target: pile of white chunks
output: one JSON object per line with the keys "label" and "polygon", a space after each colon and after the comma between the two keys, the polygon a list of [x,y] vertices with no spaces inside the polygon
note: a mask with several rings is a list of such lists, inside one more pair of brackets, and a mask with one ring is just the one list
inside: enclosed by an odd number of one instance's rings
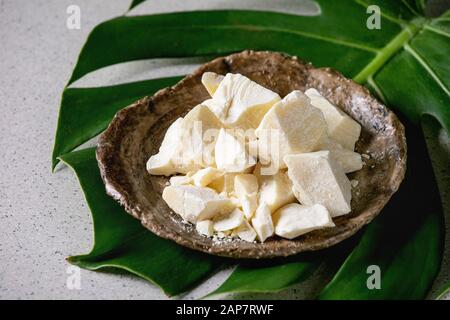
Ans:
{"label": "pile of white chunks", "polygon": [[361,128],[359,124],[327,100],[314,87],[302,92],[298,90],[292,92],[282,99],[278,94],[239,74],[220,75],[207,71],[202,78],[202,83],[212,97],[191,110],[184,118],[178,118],[168,129],[158,152],[148,160],[147,169],[150,174],[171,176],[170,183],[165,188],[162,196],[169,207],[186,221],[196,225],[197,232],[205,236],[223,239],[239,238],[248,242],[263,241],[274,235],[292,239],[316,229],[334,227],[333,218],[351,212],[351,183],[345,174],[362,169],[362,156],[354,151],[355,143],[359,139]]}

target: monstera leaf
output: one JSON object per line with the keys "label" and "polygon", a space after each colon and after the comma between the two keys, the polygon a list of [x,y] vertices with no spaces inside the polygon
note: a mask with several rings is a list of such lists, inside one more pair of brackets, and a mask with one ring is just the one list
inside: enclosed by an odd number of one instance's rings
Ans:
{"label": "monstera leaf", "polygon": [[[101,24],[92,31],[82,51],[69,84],[88,73],[109,65],[140,59],[216,55],[247,49],[283,51],[312,62],[317,66],[332,67],[361,83],[366,83],[388,103],[404,113],[408,118],[417,123],[423,114],[430,114],[436,117],[446,130],[450,130],[450,111],[446,106],[449,101],[449,68],[446,54],[449,50],[450,11],[438,18],[431,20],[416,16],[403,4],[390,1],[371,1],[379,4],[382,12],[381,29],[370,30],[366,26],[366,5],[361,1],[342,0],[338,4],[331,1],[318,1],[322,13],[318,16],[300,16],[269,12],[241,11],[234,10],[189,12],[130,17],[119,17]],[[67,126],[73,126],[80,111],[74,106],[83,103],[75,101],[76,97],[64,96],[61,105],[61,114],[66,113],[69,119],[62,119],[58,125],[53,160],[56,166],[56,158],[92,137],[92,130],[83,127],[75,132],[67,132]],[[122,100],[133,99],[144,83],[127,84],[126,91],[116,87],[116,92],[122,91]],[[92,118],[110,119],[112,115],[108,104],[100,104],[92,112]],[[99,88],[90,88],[91,96],[108,98],[108,93]],[[150,94],[160,86],[167,86],[168,82],[157,79],[146,94]],[[96,128],[96,132],[107,126],[106,120]],[[72,136],[81,137],[75,144]]]}
{"label": "monstera leaf", "polygon": [[[402,186],[377,218],[369,225],[360,241],[334,278],[319,295],[319,299],[419,299],[425,297],[435,276],[439,270],[440,264],[443,240],[443,219],[438,192],[430,162],[426,155],[426,147],[419,131],[407,127],[407,140],[413,142],[408,144],[408,164],[406,176]],[[368,290],[371,284],[367,282],[373,272],[372,267],[379,268],[380,274],[380,289]],[[426,190],[416,187],[421,184],[428,186]],[[410,201],[418,198],[422,201]]]}
{"label": "monstera leaf", "polygon": [[[159,238],[142,227],[139,222],[124,212],[122,208],[113,200],[105,194],[104,189],[95,158],[95,149],[91,148],[75,152],[66,155],[60,158],[75,171],[86,197],[87,202],[92,213],[95,232],[94,246],[89,254],[70,257],[68,261],[81,267],[92,270],[107,267],[111,267],[123,269],[142,277],[158,285],[169,295],[174,295],[184,292],[213,272],[224,262],[201,253],[185,249],[170,241]],[[167,270],[171,270],[170,274]]]}
{"label": "monstera leaf", "polygon": [[[57,136],[59,137],[55,141],[52,164],[56,165],[57,157],[71,151],[78,146],[103,131],[117,111],[146,95],[150,95],[163,88],[174,84],[179,81],[182,77],[171,77],[137,82],[112,86],[96,88],[69,88],[64,91],[59,115]],[[91,116],[94,111],[96,116]]]}
{"label": "monstera leaf", "polygon": [[[408,123],[409,173],[398,194],[375,221],[369,225],[358,244],[332,280],[318,296],[323,299],[358,298],[424,298],[438,271],[442,254],[442,209],[419,127],[424,115],[434,116],[446,132],[450,133],[450,71],[448,55],[450,51],[450,11],[434,19],[423,17],[424,1],[354,0],[331,1],[317,0],[321,13],[313,17],[265,11],[233,10],[200,11],[138,16],[122,16],[105,22],[94,28],[80,54],[69,84],[98,69],[114,64],[143,59],[215,56],[248,49],[281,51],[311,62],[316,66],[332,67],[370,89]],[[208,276],[218,265],[237,262],[201,255],[159,239],[132,222],[122,223],[124,219],[131,219],[107,197],[100,182],[92,151],[68,153],[102,131],[117,111],[135,100],[176,82],[180,78],[164,78],[106,87],[86,88],[66,88],[63,94],[52,160],[53,169],[60,158],[73,167],[79,177],[95,221],[96,242],[93,252],[85,256],[70,258],[71,262],[90,269],[112,266],[125,269],[158,284],[169,294],[179,294]],[[301,256],[291,260],[240,265],[216,293],[277,291],[306,279],[320,260],[306,260]],[[382,274],[381,289],[369,290],[367,286],[367,268],[372,265],[378,266]],[[380,29],[368,29],[367,19],[377,11],[367,11],[369,4],[371,10],[380,8]],[[167,258],[174,258],[180,266],[174,269],[166,264]],[[151,252],[164,245],[164,254]],[[145,245],[131,241],[141,237]],[[133,1],[131,8],[138,5],[142,1]],[[197,268],[194,273],[183,265]],[[119,237],[112,236],[120,229]]]}

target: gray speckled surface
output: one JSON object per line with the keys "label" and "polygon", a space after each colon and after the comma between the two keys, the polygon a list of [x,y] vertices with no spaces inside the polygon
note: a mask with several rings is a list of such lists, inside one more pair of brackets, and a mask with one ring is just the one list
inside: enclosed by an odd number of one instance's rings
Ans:
{"label": "gray speckled surface", "polygon": [[[0,162],[1,166],[0,219],[0,299],[165,299],[164,294],[159,289],[145,281],[129,275],[119,275],[81,270],[81,290],[69,290],[66,286],[68,264],[64,260],[68,255],[85,253],[90,249],[92,238],[92,226],[89,213],[76,179],[69,169],[62,167],[53,175],[50,171],[50,158],[61,92],[70,75],[79,52],[89,32],[96,24],[125,12],[130,0],[0,0],[0,27],[1,51],[0,68],[0,97],[2,112],[0,119]],[[188,73],[200,63],[202,59],[186,59],[177,61],[164,60],[128,63],[105,69],[88,76],[75,85],[82,86],[109,84],[160,76]],[[239,1],[211,0],[207,1],[195,0],[180,1],[169,0],[165,1],[151,1],[135,9],[133,14],[207,8],[242,7]],[[306,283],[275,295],[257,295],[258,298],[307,298],[324,282],[320,275],[327,267],[323,267]],[[256,5],[271,9],[313,13],[317,10],[313,4],[289,0],[283,0],[278,2],[251,0],[244,5],[250,7]],[[230,270],[223,270],[183,298],[190,299],[200,297],[212,290],[227,276]],[[81,7],[81,30],[67,30],[66,25],[66,9],[71,3]],[[440,284],[450,276],[447,270],[440,275]],[[440,184],[448,191],[449,179]],[[445,171],[442,161],[437,160],[441,170]]]}

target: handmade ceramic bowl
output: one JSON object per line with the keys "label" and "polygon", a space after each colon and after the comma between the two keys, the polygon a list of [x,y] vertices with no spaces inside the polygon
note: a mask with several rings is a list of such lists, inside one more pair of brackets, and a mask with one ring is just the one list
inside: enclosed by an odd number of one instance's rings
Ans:
{"label": "handmade ceramic bowl", "polygon": [[[160,237],[172,240],[183,246],[217,255],[239,258],[263,258],[292,255],[301,252],[327,248],[351,236],[369,222],[379,213],[399,187],[406,169],[406,144],[403,126],[393,112],[374,98],[367,89],[329,68],[316,68],[296,58],[273,52],[246,51],[219,58],[207,63],[172,87],[161,90],[153,96],[144,98],[117,113],[115,117],[100,138],[97,150],[97,158],[107,193],[119,202],[129,214],[140,220],[145,227]],[[334,219],[336,227],[313,231],[292,240],[272,237],[263,243],[250,243],[237,239],[220,241],[200,235],[192,225],[183,221],[180,216],[171,211],[161,197],[162,191],[168,181],[167,177],[149,175],[146,170],[146,162],[151,155],[157,153],[166,131],[172,122],[209,97],[201,82],[201,76],[206,70],[221,74],[239,73],[276,92],[282,97],[294,90],[304,90],[313,87],[333,103],[341,108],[362,126],[361,136],[356,145],[356,151],[371,157],[363,157],[364,165],[362,169],[349,175],[350,179],[358,180],[358,185],[352,191],[351,213]]]}

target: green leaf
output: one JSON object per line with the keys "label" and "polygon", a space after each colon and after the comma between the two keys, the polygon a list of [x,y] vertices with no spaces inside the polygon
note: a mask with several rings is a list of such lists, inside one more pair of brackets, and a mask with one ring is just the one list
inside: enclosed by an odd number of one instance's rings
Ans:
{"label": "green leaf", "polygon": [[174,84],[179,81],[182,77],[172,77],[168,78],[164,78],[96,88],[68,88],[63,93],[54,146],[52,157],[52,168],[56,167],[58,157],[70,151],[98,134],[105,129],[117,111],[125,107],[135,101],[144,96],[153,94],[160,89]]}
{"label": "green leaf", "polygon": [[208,295],[207,297],[223,294],[238,293],[261,293],[276,292],[280,291],[305,280],[315,271],[320,264],[321,259],[305,259],[301,256],[294,259],[279,259],[275,261],[268,260],[262,261],[245,262],[238,265],[229,278],[217,289]]}
{"label": "green leaf", "polygon": [[439,290],[438,297],[437,295],[436,300],[440,300],[441,299],[450,292],[450,281],[449,281]]}
{"label": "green leaf", "polygon": [[[398,21],[385,20],[381,30],[372,31],[366,28],[367,15],[365,5],[349,0],[342,0],[337,4],[331,1],[320,0],[321,16],[299,16],[281,13],[237,10],[205,11],[187,12],[116,18],[101,24],[92,31],[81,53],[70,82],[77,80],[87,73],[109,65],[133,60],[172,57],[201,56],[226,53],[248,49],[283,51],[310,61],[319,66],[328,66],[336,68],[348,76],[353,76],[365,66],[377,52],[402,30]],[[108,55],[103,54],[104,50],[108,51]],[[350,15],[353,19],[344,19]]]}
{"label": "green leaf", "polygon": [[[430,115],[437,119],[446,131],[450,133],[450,91],[450,66],[447,52],[450,52],[450,41],[443,36],[424,30],[408,44],[404,44],[405,50],[398,54],[383,67],[374,78],[374,82],[390,105],[399,110],[411,120],[418,124],[424,115]],[[434,47],[439,49],[435,51]]]}
{"label": "green leaf", "polygon": [[75,171],[92,214],[95,233],[95,241],[93,249],[89,254],[70,257],[69,262],[86,269],[95,270],[108,267],[123,269],[152,282],[159,286],[169,295],[177,295],[191,288],[210,275],[225,261],[178,245],[171,241],[160,238],[150,232],[141,225],[139,221],[127,214],[113,199],[106,195],[103,183],[100,177],[98,166],[95,157],[95,150],[91,148],[64,155],[60,158]]}
{"label": "green leaf", "polygon": [[423,64],[423,60],[419,57],[413,47],[407,46],[408,50],[402,52],[392,59],[374,78],[374,82],[379,89],[386,100],[397,109],[403,112],[410,119],[418,125],[423,115],[430,115],[437,119],[446,131],[450,133],[450,110],[448,107],[450,103],[450,97],[448,91],[449,85],[438,79],[435,73],[427,66]]}
{"label": "green leaf", "polygon": [[141,3],[147,0],[133,0],[131,4],[130,5],[129,10],[130,10],[137,6]]}
{"label": "green leaf", "polygon": [[[245,49],[262,49],[282,51],[310,60],[318,66],[328,66],[336,68],[348,76],[355,76],[378,55],[380,50],[403,30],[397,22],[384,21],[382,30],[373,32],[364,27],[367,16],[364,5],[350,0],[345,0],[338,6],[329,1],[320,1],[322,15],[309,17],[269,12],[235,10],[186,12],[133,17],[119,17],[101,24],[92,31],[81,53],[70,82],[75,81],[87,73],[109,65],[133,60],[154,58],[217,55]],[[112,87],[105,95],[92,91],[91,97],[112,97],[111,101],[104,101],[89,103],[63,97],[52,162],[54,168],[57,157],[72,150],[103,130],[112,116],[123,104],[114,103],[121,97],[113,97],[109,94],[123,94],[129,102],[133,97],[127,94],[129,88]],[[116,105],[105,113],[97,111],[99,104],[106,107],[111,104]],[[144,85],[137,84],[138,96],[142,97]],[[81,115],[85,115],[86,121],[73,121]],[[96,123],[93,127],[85,128],[89,123]],[[341,19],[350,14],[353,19]],[[151,89],[144,94],[152,94]]]}
{"label": "green leaf", "polygon": [[[410,22],[398,20],[416,17],[412,9],[416,8],[413,1],[396,2],[380,0],[374,3],[381,7],[384,17],[381,30],[369,30],[365,26],[368,15],[365,7],[373,2],[344,0],[338,3],[320,0],[321,15],[309,17],[270,12],[234,10],[187,12],[131,17],[120,17],[101,24],[94,29],[82,51],[72,77],[71,82],[90,72],[109,65],[133,60],[154,58],[217,55],[245,49],[262,49],[281,51],[312,61],[316,66],[327,66],[335,68],[360,83],[368,82],[373,87],[377,86],[373,79],[392,57],[402,51],[404,46],[423,26],[441,31],[448,36],[445,31],[449,21],[436,19],[424,24],[424,18],[415,18]],[[56,139],[53,160],[53,167],[56,162],[56,157],[71,150],[105,128],[106,124],[105,118],[100,114],[90,112],[89,120],[102,124],[85,135],[85,128],[71,125],[69,120],[61,119],[58,131],[67,126],[71,131],[74,141],[60,141]],[[412,119],[418,119],[427,105],[421,103],[420,107],[403,110]],[[443,108],[436,114],[449,133],[449,125],[448,108]],[[77,109],[66,112],[69,119],[78,117]],[[434,59],[441,62],[443,70],[448,69],[447,59]],[[428,50],[424,47],[426,53],[440,52],[445,56],[446,50]],[[103,54],[104,50],[108,50],[108,56]],[[344,18],[352,15],[352,19]]]}
{"label": "green leaf", "polygon": [[238,293],[268,293],[281,291],[291,286],[302,282],[310,277],[321,265],[325,265],[329,267],[335,266],[339,266],[352,250],[357,242],[360,234],[356,236],[328,249],[310,253],[304,253],[291,257],[266,260],[245,260],[241,262],[226,281],[217,289],[206,296],[209,297],[223,294]]}
{"label": "green leaf", "polygon": [[[88,73],[113,64],[142,59],[195,56],[218,55],[248,49],[282,51],[312,62],[317,66],[332,67],[361,83],[365,83],[389,105],[418,125],[423,114],[432,114],[450,134],[449,100],[448,37],[450,31],[449,12],[437,19],[429,20],[417,16],[423,9],[425,1],[351,0],[334,1],[320,0],[321,15],[312,17],[290,15],[281,13],[234,10],[187,12],[134,17],[122,17],[110,20],[96,27],[89,37],[81,53],[70,82],[77,80]],[[440,250],[442,222],[439,215],[440,209],[429,193],[433,186],[418,184],[404,183],[401,190],[381,216],[369,226],[367,235],[320,297],[341,297],[335,288],[340,285],[343,292],[342,296],[374,298],[383,297],[422,297],[432,282],[441,257]],[[226,284],[225,290],[239,290],[239,279],[246,279],[242,285],[250,290],[277,290],[302,279],[307,276],[309,268],[304,264],[290,261],[285,269],[282,265],[257,267],[255,272],[287,270],[279,280],[272,282],[265,278],[249,278],[251,268],[238,268]],[[387,271],[387,288],[368,294],[361,286],[366,283],[352,282],[353,276],[360,280],[367,278],[365,262],[371,261],[374,256]],[[370,3],[382,7],[382,29],[370,30],[365,27],[368,16],[365,9]],[[67,151],[89,138],[79,127],[72,127],[70,134],[76,142],[68,147],[62,142],[59,148]],[[429,209],[421,204],[412,207],[411,196],[406,198],[405,193],[414,194],[423,188],[427,190],[416,199],[422,199],[426,194],[433,202]],[[417,249],[428,248],[425,266],[423,256],[411,254]],[[94,123],[102,118],[96,112],[86,111]],[[394,282],[396,271],[406,280],[406,284]],[[411,220],[404,221],[405,210],[412,210]],[[417,137],[409,135],[409,147],[415,145]],[[106,126],[106,120],[95,129],[99,132]],[[411,267],[415,278],[404,275]],[[68,112],[68,118],[76,118],[76,112]],[[61,120],[59,127],[64,128],[67,120]],[[414,167],[416,172],[421,172],[422,167]],[[429,165],[425,163],[425,171],[429,171]],[[426,153],[419,154],[419,160]],[[345,279],[340,284],[337,279]]]}
{"label": "green leaf", "polygon": [[437,29],[437,32],[441,31],[442,34],[448,37],[450,32],[450,10],[449,10],[444,13],[444,14],[437,18],[433,19],[429,25],[431,27],[436,31]]}
{"label": "green leaf", "polygon": [[[407,176],[400,189],[394,196],[382,212],[368,227],[360,242],[342,266],[334,278],[319,295],[318,299],[424,299],[439,270],[444,239],[442,210],[438,192],[430,162],[426,154],[426,148],[422,135],[417,133],[417,129],[407,128],[409,145]],[[368,279],[372,273],[368,273],[368,267],[374,265],[380,268],[381,288],[370,290],[367,285]]]}

